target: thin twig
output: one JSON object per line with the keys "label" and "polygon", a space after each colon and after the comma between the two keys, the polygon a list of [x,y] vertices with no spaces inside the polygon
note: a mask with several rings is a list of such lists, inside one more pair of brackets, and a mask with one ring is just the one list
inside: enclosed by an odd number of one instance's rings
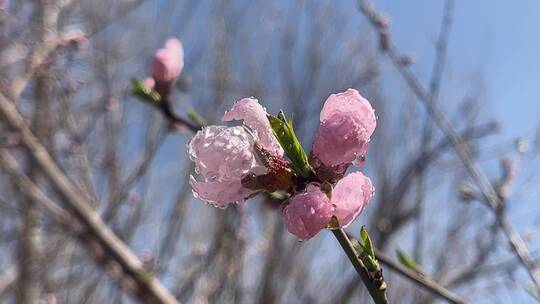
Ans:
{"label": "thin twig", "polygon": [[135,291],[141,300],[151,303],[179,303],[157,279],[148,274],[144,269],[142,263],[137,257],[104,223],[97,212],[89,206],[93,206],[62,171],[43,146],[31,131],[25,121],[12,102],[0,93],[0,115],[10,127],[20,132],[22,144],[27,148],[32,159],[54,186],[70,210],[93,239],[88,241],[94,241],[103,247],[110,256],[133,281],[136,285]]}
{"label": "thin twig", "polygon": [[0,298],[4,293],[17,279],[17,270],[15,265],[11,265],[6,268],[1,274],[0,272]]}
{"label": "thin twig", "polygon": [[[376,258],[381,264],[385,265],[390,269],[394,271],[398,274],[410,280],[415,283],[419,286],[428,290],[451,303],[460,304],[465,302],[465,301],[442,285],[434,280],[427,276],[413,271],[405,267],[400,264],[395,262],[388,256],[380,250],[376,248],[374,248]],[[347,236],[350,240],[351,237],[348,233]]]}
{"label": "thin twig", "polygon": [[460,304],[461,303],[465,303],[465,301],[440,284],[429,277],[425,275],[420,274],[409,269],[395,262],[388,256],[379,250],[375,249],[375,255],[379,261],[390,269],[396,272],[402,276],[408,279],[417,284],[417,285],[426,289],[444,299],[450,303]]}
{"label": "thin twig", "polygon": [[[494,213],[500,228],[504,233],[507,238],[511,248],[518,257],[520,262],[527,272],[538,290],[540,290],[540,271],[536,266],[523,239],[519,236],[510,223],[504,208],[497,194],[486,176],[476,163],[472,154],[469,148],[453,127],[442,111],[421,84],[416,76],[407,68],[400,64],[400,59],[399,52],[390,39],[388,33],[384,31],[385,47],[385,51],[388,55],[399,72],[413,92],[424,105],[437,126],[439,127],[452,143],[455,150],[470,175],[477,185],[487,205]],[[373,26],[382,34],[378,25],[379,15],[374,9],[372,5],[368,4],[364,0],[359,0],[360,9],[368,18]]]}

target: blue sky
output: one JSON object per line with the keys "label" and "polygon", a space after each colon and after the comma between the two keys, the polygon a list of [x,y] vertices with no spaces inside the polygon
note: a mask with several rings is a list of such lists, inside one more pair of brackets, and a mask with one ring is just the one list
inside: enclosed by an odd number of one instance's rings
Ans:
{"label": "blue sky", "polygon": [[[469,1],[459,1],[455,2],[454,17],[448,51],[446,77],[449,81],[443,83],[443,91],[460,90],[459,86],[467,86],[472,73],[479,73],[483,78],[487,95],[485,111],[488,116],[500,120],[502,134],[506,139],[517,136],[530,137],[537,126],[540,112],[540,94],[538,83],[540,76],[540,36],[537,32],[540,28],[540,2],[532,0],[528,1],[481,0]],[[419,0],[411,1],[397,1],[383,0],[374,2],[378,9],[391,17],[391,29],[395,43],[402,51],[413,54],[417,62],[414,69],[424,82],[430,77],[433,50],[440,26],[443,11],[444,1]],[[441,102],[453,102],[450,100],[441,100]]]}

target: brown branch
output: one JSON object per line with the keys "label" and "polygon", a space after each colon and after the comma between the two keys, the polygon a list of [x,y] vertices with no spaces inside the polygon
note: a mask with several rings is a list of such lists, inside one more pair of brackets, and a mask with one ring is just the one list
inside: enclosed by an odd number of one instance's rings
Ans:
{"label": "brown branch", "polygon": [[10,127],[20,132],[22,144],[27,148],[34,162],[52,184],[74,216],[80,223],[95,242],[104,248],[106,252],[134,282],[136,286],[135,291],[137,296],[149,303],[179,303],[159,281],[146,273],[141,262],[132,252],[103,222],[96,211],[91,208],[91,204],[80,191],[61,170],[51,157],[47,151],[31,131],[21,115],[17,110],[14,104],[7,99],[4,95],[0,93],[0,115]]}

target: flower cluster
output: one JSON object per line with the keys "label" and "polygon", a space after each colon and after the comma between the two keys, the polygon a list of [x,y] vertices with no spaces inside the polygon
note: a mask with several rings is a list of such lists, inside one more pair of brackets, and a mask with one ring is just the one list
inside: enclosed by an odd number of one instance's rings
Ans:
{"label": "flower cluster", "polygon": [[290,164],[291,157],[285,153],[276,137],[278,134],[272,128],[265,109],[253,98],[240,99],[223,117],[222,121],[243,120],[244,125],[230,127],[213,125],[205,127],[195,135],[189,144],[189,153],[195,164],[196,177],[192,176],[191,181],[194,195],[202,200],[222,208],[227,207],[230,203],[241,202],[261,191],[273,192],[277,190],[287,193],[289,198],[282,203],[281,213],[288,231],[302,239],[309,239],[325,228],[347,227],[365,209],[373,193],[373,186],[369,178],[358,172],[345,175],[345,171],[358,158],[363,159],[376,125],[375,113],[369,102],[354,89],[350,89],[345,92],[331,95],[326,101],[320,114],[320,124],[314,140],[308,166],[311,173],[307,176],[295,173]]}

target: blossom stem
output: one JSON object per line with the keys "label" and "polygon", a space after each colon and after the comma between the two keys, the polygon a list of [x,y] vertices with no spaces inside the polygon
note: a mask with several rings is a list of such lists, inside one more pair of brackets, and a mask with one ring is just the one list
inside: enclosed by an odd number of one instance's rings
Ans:
{"label": "blossom stem", "polygon": [[350,240],[344,230],[340,228],[341,229],[333,229],[332,232],[357,272],[372,298],[375,304],[389,304],[388,300],[386,296],[386,285],[380,272],[377,278],[371,273],[370,273],[362,261],[358,257],[356,252]]}

